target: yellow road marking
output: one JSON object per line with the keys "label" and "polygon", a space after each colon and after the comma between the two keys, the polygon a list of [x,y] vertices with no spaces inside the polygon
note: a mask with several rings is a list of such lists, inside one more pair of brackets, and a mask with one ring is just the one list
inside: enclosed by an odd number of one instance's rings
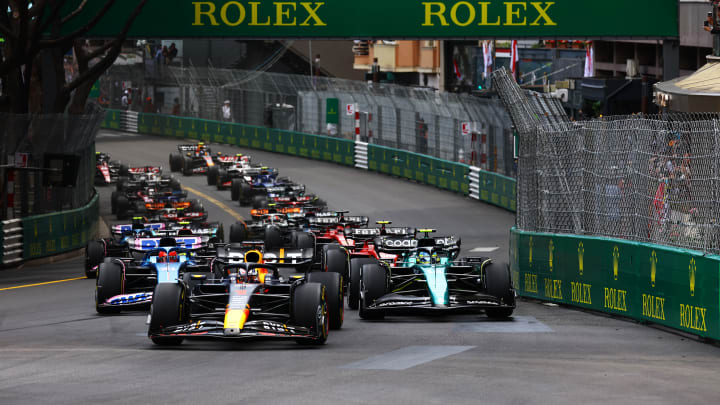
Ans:
{"label": "yellow road marking", "polygon": [[86,279],[86,277],[82,276],[84,277],[79,277],[75,278],[60,280],[45,282],[32,284],[16,286],[12,287],[0,288],[0,292],[1,291],[24,288],[52,284],[72,281],[84,279]]}
{"label": "yellow road marking", "polygon": [[192,188],[183,185],[182,187],[186,190],[207,200],[216,205],[234,218],[239,221],[245,221],[245,219],[239,214],[223,203],[206,194]]}

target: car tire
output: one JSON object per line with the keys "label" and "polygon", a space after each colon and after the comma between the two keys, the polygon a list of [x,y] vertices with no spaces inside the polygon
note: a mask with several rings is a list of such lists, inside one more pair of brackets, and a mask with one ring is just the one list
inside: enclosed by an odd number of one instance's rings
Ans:
{"label": "car tire", "polygon": [[96,241],[89,241],[86,247],[85,274],[88,279],[93,279],[97,277],[97,270],[93,270],[94,266],[99,266],[103,262],[105,255],[105,251],[104,244],[100,241],[94,240]]}
{"label": "car tire", "polygon": [[182,168],[182,161],[183,157],[179,154],[175,153],[171,153],[169,157],[170,168],[171,172],[180,172]]}
{"label": "car tire", "polygon": [[190,176],[193,174],[192,167],[192,161],[193,160],[188,157],[184,157],[182,161],[182,175],[185,176]]}
{"label": "car tire", "polygon": [[260,209],[267,208],[269,204],[268,201],[267,197],[263,195],[257,195],[259,196],[254,196],[252,202],[252,208],[255,209]]}
{"label": "car tire", "polygon": [[191,199],[190,211],[193,212],[204,212],[204,206],[202,202],[198,199],[193,199],[192,201]]}
{"label": "car tire", "polygon": [[265,248],[268,250],[278,249],[283,247],[284,243],[283,237],[280,228],[274,225],[270,225],[265,230],[265,234],[264,238]]}
{"label": "car tire", "polygon": [[129,200],[124,196],[118,196],[116,204],[116,213],[117,219],[121,220],[127,217],[130,206]]}
{"label": "car tire", "polygon": [[123,270],[121,265],[111,259],[107,259],[100,263],[97,276],[95,293],[96,311],[100,314],[110,314],[120,312],[120,308],[112,307],[102,307],[98,305],[104,302],[108,299],[118,295],[122,294]]}
{"label": "car tire", "polygon": [[[514,293],[512,289],[510,270],[507,264],[495,263],[490,263],[484,267],[485,277],[485,281],[487,293],[502,300],[505,305],[515,305],[515,300]],[[513,308],[491,308],[486,310],[486,314],[489,318],[496,319],[502,319],[510,317],[513,312]]]}
{"label": "car tire", "polygon": [[215,184],[218,190],[223,190],[225,189],[224,182],[226,182],[228,178],[228,174],[226,169],[220,169],[218,173],[216,180],[216,184]]}
{"label": "car tire", "polygon": [[110,203],[111,201],[111,214],[116,214],[117,210],[117,198],[118,198],[120,194],[116,191],[113,191],[111,194]]}
{"label": "car tire", "polygon": [[245,224],[240,222],[233,223],[230,228],[229,239],[229,243],[240,243],[247,239],[248,235],[247,228]]}
{"label": "car tire", "polygon": [[344,292],[342,275],[333,272],[327,273],[314,272],[316,273],[309,273],[307,283],[320,283],[325,287],[328,310],[329,322],[329,328],[333,330],[341,330],[344,319]]}
{"label": "car tire", "polygon": [[329,330],[329,316],[327,306],[326,296],[324,287],[318,283],[303,283],[294,289],[292,299],[292,317],[296,325],[312,329],[316,331],[317,335],[316,339],[297,339],[296,341],[301,344],[312,345],[321,345],[325,343],[327,339]]}
{"label": "car tire", "polygon": [[362,266],[366,264],[378,264],[377,260],[374,258],[364,258],[350,258],[350,274],[348,284],[348,306],[350,309],[357,310],[359,306],[360,297],[361,271]]}
{"label": "car tire", "polygon": [[238,179],[233,179],[231,183],[231,200],[236,201],[239,199],[241,191],[241,186],[242,180]]}
{"label": "car tire", "polygon": [[[156,286],[154,291],[150,314],[150,320],[149,333],[156,333],[164,328],[182,324],[187,321],[186,306],[186,299],[184,287],[178,283],[161,283]],[[178,345],[182,343],[183,337],[152,337],[152,342],[158,345],[170,346]]]}
{"label": "car tire", "polygon": [[364,264],[361,269],[361,294],[359,308],[359,316],[363,319],[383,319],[385,314],[381,311],[375,311],[369,312],[365,309],[377,299],[381,297],[387,293],[387,279],[385,270],[379,264]]}
{"label": "car tire", "polygon": [[304,249],[313,248],[314,250],[315,244],[315,240],[312,234],[308,232],[295,231],[292,238],[294,247],[298,249]]}
{"label": "car tire", "polygon": [[252,193],[252,188],[249,184],[245,182],[241,182],[240,185],[240,191],[238,197],[239,202],[240,206],[250,205]]}
{"label": "car tire", "polygon": [[207,185],[210,186],[216,185],[218,181],[219,175],[219,168],[216,166],[212,166],[210,167],[209,167],[206,175],[207,177]]}
{"label": "car tire", "polygon": [[346,283],[349,278],[349,265],[348,254],[345,249],[328,249],[323,251],[324,257],[322,270],[325,272],[335,272],[340,274]]}
{"label": "car tire", "polygon": [[122,176],[127,177],[130,175],[129,172],[129,168],[127,165],[123,164],[122,163],[119,167],[118,172],[118,176]]}
{"label": "car tire", "polygon": [[124,176],[119,176],[116,183],[116,191],[120,192],[124,191],[127,184],[129,180],[129,178]]}

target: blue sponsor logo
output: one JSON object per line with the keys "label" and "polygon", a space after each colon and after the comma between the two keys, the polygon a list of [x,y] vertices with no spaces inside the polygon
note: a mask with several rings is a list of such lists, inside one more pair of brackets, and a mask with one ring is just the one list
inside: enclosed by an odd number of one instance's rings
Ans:
{"label": "blue sponsor logo", "polygon": [[109,301],[109,305],[124,305],[138,303],[152,299],[152,293],[138,293],[140,294],[135,294],[119,296],[115,297]]}
{"label": "blue sponsor logo", "polygon": [[[201,239],[197,237],[188,237],[184,238],[180,237],[176,237],[175,239],[179,247],[192,248],[197,244],[201,243]],[[140,239],[140,250],[151,250],[159,247],[160,238],[154,238],[152,239]]]}

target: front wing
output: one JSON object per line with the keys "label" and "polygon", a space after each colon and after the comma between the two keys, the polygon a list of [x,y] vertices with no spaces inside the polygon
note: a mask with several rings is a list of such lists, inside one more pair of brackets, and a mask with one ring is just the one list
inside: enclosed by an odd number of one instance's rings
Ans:
{"label": "front wing", "polygon": [[219,339],[239,339],[262,338],[311,339],[318,339],[319,337],[315,331],[305,327],[287,325],[276,321],[262,320],[250,321],[246,323],[241,330],[235,333],[226,333],[223,321],[202,321],[168,327],[156,332],[150,331],[148,335],[150,338],[161,337],[177,337],[196,338]]}
{"label": "front wing", "polygon": [[495,308],[515,308],[514,302],[511,306],[506,304],[494,296],[480,293],[472,295],[450,295],[449,305],[435,305],[430,297],[414,296],[391,293],[374,300],[376,301],[364,309],[369,312],[381,311],[388,314],[419,313],[470,313]]}

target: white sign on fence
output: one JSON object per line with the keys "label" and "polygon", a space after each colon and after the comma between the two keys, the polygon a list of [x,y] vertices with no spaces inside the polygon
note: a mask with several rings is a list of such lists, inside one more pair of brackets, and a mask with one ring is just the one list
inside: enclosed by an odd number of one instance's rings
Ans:
{"label": "white sign on fence", "polygon": [[471,123],[467,122],[462,122],[461,125],[461,129],[462,135],[466,136],[471,134]]}
{"label": "white sign on fence", "polygon": [[355,114],[355,105],[353,104],[347,104],[346,107],[346,115],[350,116]]}

